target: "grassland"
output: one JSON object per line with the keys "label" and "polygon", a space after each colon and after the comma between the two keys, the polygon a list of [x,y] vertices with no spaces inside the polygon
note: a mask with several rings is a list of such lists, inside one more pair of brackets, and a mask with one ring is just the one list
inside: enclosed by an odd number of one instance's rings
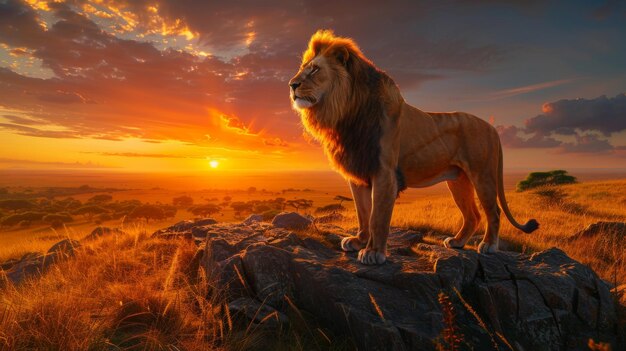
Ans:
{"label": "grassland", "polygon": [[[241,349],[264,345],[263,332],[249,325],[237,326],[224,307],[218,292],[212,291],[208,282],[189,275],[188,268],[196,246],[188,241],[153,239],[148,236],[153,229],[170,224],[171,220],[135,227],[126,227],[127,235],[116,238],[105,238],[85,245],[83,253],[74,259],[55,266],[40,279],[28,281],[16,287],[10,285],[0,288],[0,350],[38,349],[80,350],[95,349],[173,349],[171,345],[188,350]],[[542,227],[532,234],[523,234],[511,226],[502,216],[501,236],[506,249],[530,253],[556,246],[574,258],[590,266],[603,278],[618,285],[626,283],[626,264],[622,242],[601,235],[587,239],[570,240],[571,235],[598,221],[626,221],[626,180],[586,182],[549,189],[540,189],[521,192],[507,191],[507,199],[514,215],[521,222],[535,217]],[[392,225],[419,229],[428,232],[426,240],[439,242],[441,234],[453,235],[462,223],[462,218],[451,197],[443,192],[429,194],[409,192],[401,197],[395,209]],[[43,230],[30,239],[15,239],[10,246],[4,239],[24,232],[1,233],[3,240],[0,256],[14,256],[23,251],[43,251],[61,237],[82,238],[95,225],[86,222],[52,234]],[[315,344],[320,334],[307,328],[284,330],[277,349],[306,349],[307,343]],[[331,202],[335,191],[311,191],[318,207]],[[347,228],[356,227],[356,220],[353,211],[348,204],[344,220],[336,224]],[[232,196],[242,199],[278,195],[257,193],[253,195],[243,192]],[[235,220],[230,212],[217,220]],[[206,193],[201,197],[212,197],[217,195]],[[189,216],[184,213],[174,220]],[[301,192],[290,196],[303,197]],[[480,239],[481,231],[475,237]]]}

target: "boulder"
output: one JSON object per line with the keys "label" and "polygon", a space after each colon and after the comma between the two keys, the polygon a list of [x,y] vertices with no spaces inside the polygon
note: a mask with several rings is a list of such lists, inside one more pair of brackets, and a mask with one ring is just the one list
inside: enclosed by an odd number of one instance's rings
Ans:
{"label": "boulder", "polygon": [[204,226],[212,225],[217,223],[217,221],[211,218],[206,218],[202,219],[188,220],[181,221],[169,227],[162,229],[158,230],[153,233],[151,237],[155,238],[156,237],[168,239],[173,238],[179,238],[181,237],[191,239],[193,236],[192,229]]}
{"label": "boulder", "polygon": [[252,214],[242,221],[242,224],[250,226],[249,225],[255,224],[253,223],[263,222],[263,216],[260,214]]}
{"label": "boulder", "polygon": [[[209,282],[227,299],[229,309],[253,323],[283,323],[294,307],[312,316],[324,327],[349,339],[358,349],[379,350],[436,350],[451,322],[463,340],[461,349],[508,349],[507,343],[520,350],[586,350],[589,338],[617,345],[615,304],[608,287],[592,270],[567,256],[563,251],[554,248],[530,255],[509,252],[481,255],[472,250],[457,250],[424,243],[421,232],[392,228],[388,242],[389,254],[387,262],[379,266],[366,266],[359,263],[355,253],[345,253],[338,249],[336,234],[322,233],[314,238],[301,236],[284,228],[246,228],[241,224],[223,224],[206,236],[202,266]],[[266,316],[273,314],[271,319],[251,314],[252,309]],[[443,318],[451,311],[454,316],[453,320]],[[451,307],[440,301],[450,301]]]}
{"label": "boulder", "polygon": [[76,249],[78,249],[81,245],[79,241],[71,239],[65,239],[55,244],[47,251],[46,256],[50,257],[54,256],[57,259],[73,257]]}
{"label": "boulder", "polygon": [[272,225],[277,228],[282,228],[292,230],[306,229],[312,224],[312,220],[295,212],[282,212],[274,217],[272,221]]}

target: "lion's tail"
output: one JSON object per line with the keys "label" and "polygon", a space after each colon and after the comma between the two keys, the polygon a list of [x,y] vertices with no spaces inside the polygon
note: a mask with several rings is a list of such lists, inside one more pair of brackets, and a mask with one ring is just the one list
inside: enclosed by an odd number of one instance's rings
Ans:
{"label": "lion's tail", "polygon": [[530,233],[534,231],[539,228],[539,223],[535,219],[531,219],[523,225],[519,224],[514,218],[509,210],[505,195],[503,183],[503,157],[502,148],[503,147],[499,146],[499,166],[498,183],[498,195],[500,206],[507,218],[513,226],[526,233]]}

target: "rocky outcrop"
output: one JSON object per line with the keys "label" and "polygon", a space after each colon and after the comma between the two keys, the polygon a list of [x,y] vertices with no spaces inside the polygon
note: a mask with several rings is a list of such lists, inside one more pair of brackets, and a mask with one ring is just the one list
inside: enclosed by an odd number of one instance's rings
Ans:
{"label": "rocky outcrop", "polygon": [[[616,343],[616,309],[608,287],[592,270],[568,257],[563,251],[555,248],[530,255],[508,252],[482,256],[471,250],[455,250],[424,243],[419,232],[394,229],[389,238],[389,258],[385,264],[378,266],[364,266],[357,262],[356,253],[345,253],[338,250],[339,235],[319,232],[315,235],[316,239],[262,223],[250,227],[242,224],[203,226],[201,231],[207,233],[200,250],[201,264],[208,277],[229,302],[230,311],[255,322],[287,323],[287,316],[294,306],[312,315],[331,330],[350,338],[359,350],[427,350],[435,348],[445,330],[453,330],[464,338],[461,347],[484,350],[513,348],[519,350],[582,350],[587,348],[588,339]],[[454,327],[444,323],[444,315],[451,310],[440,303],[440,293],[445,294],[453,305]]]}
{"label": "rocky outcrop", "polygon": [[0,272],[2,276],[0,280],[0,286],[8,281],[14,284],[18,284],[28,278],[41,274],[51,267],[51,265],[74,256],[76,250],[81,246],[78,241],[70,239],[64,239],[51,247],[45,255],[37,252],[33,252],[23,255],[21,259],[17,260],[10,260],[2,264]]}
{"label": "rocky outcrop", "polygon": [[298,213],[294,212],[282,212],[275,216],[271,223],[275,227],[293,230],[304,229],[310,226],[313,222],[310,218],[303,216]]}

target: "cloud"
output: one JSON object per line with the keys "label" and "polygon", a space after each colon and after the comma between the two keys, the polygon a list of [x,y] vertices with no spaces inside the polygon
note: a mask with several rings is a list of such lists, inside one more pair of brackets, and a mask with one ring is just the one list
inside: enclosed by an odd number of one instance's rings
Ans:
{"label": "cloud", "polygon": [[[616,146],[611,143],[609,137],[626,129],[626,94],[621,94],[611,98],[603,96],[593,99],[566,99],[544,104],[542,108],[543,114],[524,120],[525,127],[521,128],[514,126],[496,126],[503,146],[513,148],[554,148],[557,153],[606,153],[624,149],[624,146]],[[575,139],[571,143],[557,138],[564,136]]]}
{"label": "cloud", "polygon": [[585,132],[588,131],[597,131],[601,132],[606,136],[610,136],[611,134],[626,130],[626,94],[620,94],[612,98],[608,98],[604,95],[593,99],[565,99],[554,102],[544,104],[542,109],[544,113],[525,121],[525,129],[529,132],[535,132],[544,134],[548,133],[552,133],[564,135],[571,135],[576,134],[576,130]]}

